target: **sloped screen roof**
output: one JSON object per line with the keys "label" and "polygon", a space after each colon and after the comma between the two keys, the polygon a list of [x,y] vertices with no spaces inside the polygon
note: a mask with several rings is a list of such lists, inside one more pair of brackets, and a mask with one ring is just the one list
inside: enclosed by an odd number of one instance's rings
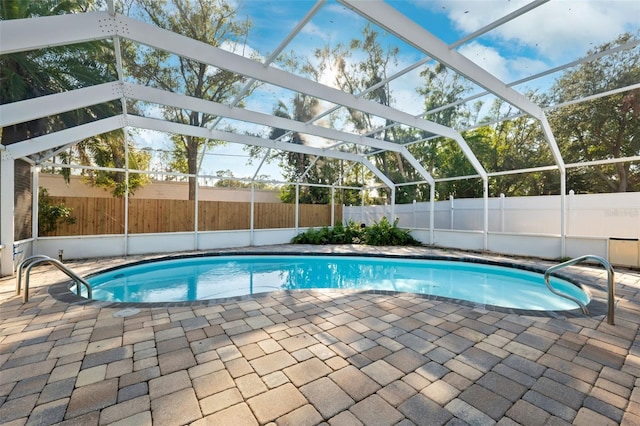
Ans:
{"label": "sloped screen roof", "polygon": [[[154,9],[161,2],[134,2],[126,8],[111,1],[101,10],[44,17],[6,20],[1,22],[0,49],[2,56],[31,51],[39,64],[54,54],[61,58],[73,52],[56,50],[61,46],[79,46],[90,41],[99,44],[87,66],[105,78],[93,84],[72,84],[52,89],[51,93],[26,95],[0,105],[0,127],[7,129],[91,107],[91,118],[57,120],[65,124],[16,135],[3,132],[5,154],[39,163],[85,139],[119,129],[137,129],[130,137],[141,147],[152,147],[154,135],[181,135],[228,142],[228,146],[251,146],[255,157],[245,176],[255,177],[272,168],[260,161],[274,151],[291,152],[363,165],[384,186],[473,177],[482,179],[523,169],[515,166],[488,164],[474,150],[466,132],[509,119],[527,117],[539,127],[540,149],[548,152],[547,159],[527,166],[523,171],[564,170],[567,166],[547,114],[561,105],[604,97],[617,93],[639,93],[640,81],[633,77],[615,87],[603,86],[588,93],[576,91],[574,98],[553,99],[551,89],[561,74],[592,60],[621,53],[639,57],[640,5],[629,1],[453,1],[427,2],[398,0],[286,1],[248,0],[217,12],[229,14],[224,28],[218,15],[194,14],[182,22],[171,19],[185,0]],[[248,151],[206,144],[197,152],[201,176],[239,161],[246,163]],[[463,155],[469,172],[440,169],[423,154],[431,140],[441,140]],[[383,169],[381,155],[386,151],[397,157],[412,173],[400,176]],[[640,161],[640,151],[633,149],[614,158],[606,152],[599,158],[583,157],[582,161]],[[180,80],[180,70],[202,64],[189,72],[201,73],[201,87],[192,87],[193,80]],[[217,35],[203,33],[205,28],[220,31]],[[283,179],[275,170],[270,176],[277,180]],[[10,79],[2,79],[2,85],[14,85]]]}

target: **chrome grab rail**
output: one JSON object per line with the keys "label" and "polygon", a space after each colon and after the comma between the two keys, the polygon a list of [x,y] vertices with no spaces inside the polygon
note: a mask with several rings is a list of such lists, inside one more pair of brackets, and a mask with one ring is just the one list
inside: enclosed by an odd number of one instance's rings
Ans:
{"label": "chrome grab rail", "polygon": [[607,321],[609,325],[614,325],[615,317],[614,309],[615,299],[615,283],[614,279],[615,275],[613,268],[607,260],[601,257],[593,255],[584,255],[551,267],[547,269],[544,275],[545,283],[549,290],[555,294],[573,301],[578,304],[585,315],[589,314],[587,307],[579,300],[570,295],[561,292],[553,288],[550,283],[550,274],[565,267],[571,266],[586,260],[595,260],[607,269],[607,281],[608,293],[607,302],[608,306]]}
{"label": "chrome grab rail", "polygon": [[21,285],[23,272],[23,268],[29,264],[39,259],[48,259],[51,257],[44,255],[34,255],[24,259],[19,265],[17,269],[16,291],[16,295],[20,295],[21,291]]}
{"label": "chrome grab rail", "polygon": [[35,266],[46,263],[54,266],[73,280],[76,284],[76,294],[81,295],[81,284],[85,286],[87,290],[87,295],[90,300],[92,297],[92,289],[89,283],[66,266],[61,262],[45,255],[34,255],[22,261],[18,267],[17,271],[18,275],[16,283],[16,295],[20,295],[23,270],[26,265],[25,276],[25,280],[23,298],[23,303],[27,303],[29,295],[29,282],[31,269]]}

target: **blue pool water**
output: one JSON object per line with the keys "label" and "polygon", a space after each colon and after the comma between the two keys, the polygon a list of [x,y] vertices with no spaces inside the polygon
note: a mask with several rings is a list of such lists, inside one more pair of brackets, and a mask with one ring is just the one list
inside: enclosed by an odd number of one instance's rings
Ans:
{"label": "blue pool water", "polygon": [[[166,302],[189,301],[223,298],[281,290],[322,289],[377,290],[417,293],[460,299],[481,304],[528,310],[568,310],[578,308],[574,302],[557,296],[547,289],[541,274],[518,269],[467,262],[393,258],[327,256],[246,255],[179,258],[138,264],[105,272],[87,279],[93,287],[93,299],[118,302]],[[554,287],[587,303],[590,299],[579,287],[561,279],[553,278],[551,282]]]}

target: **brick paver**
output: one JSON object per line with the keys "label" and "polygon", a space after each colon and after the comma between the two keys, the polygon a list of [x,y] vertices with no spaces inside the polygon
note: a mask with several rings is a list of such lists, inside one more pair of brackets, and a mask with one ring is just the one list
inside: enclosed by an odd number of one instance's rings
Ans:
{"label": "brick paver", "polygon": [[361,421],[366,425],[377,425],[381,426],[397,424],[404,416],[396,409],[389,404],[379,396],[374,394],[352,406],[349,410]]}
{"label": "brick paver", "polygon": [[331,418],[340,412],[355,404],[355,401],[337,385],[328,378],[321,378],[300,388],[300,390],[309,402],[313,404],[320,413],[326,419]]}
{"label": "brick paver", "polygon": [[162,424],[173,425],[186,424],[202,417],[198,401],[195,393],[192,388],[187,388],[171,394],[165,395],[151,401],[151,411],[154,424]]}
{"label": "brick paver", "polygon": [[[220,425],[373,425],[470,424],[529,425],[562,424],[640,424],[640,272],[616,269],[618,295],[617,324],[610,327],[603,316],[518,314],[439,299],[431,300],[411,295],[311,291],[276,293],[183,306],[141,307],[131,315],[117,315],[124,307],[103,303],[67,304],[48,295],[47,288],[63,279],[55,273],[34,273],[29,304],[14,295],[14,279],[0,279],[0,419],[7,424]],[[107,259],[98,261],[68,262],[81,275],[131,259]],[[409,254],[467,255],[424,248],[357,248],[374,252]],[[587,285],[604,276],[598,270],[580,266],[569,271]],[[548,266],[552,262],[519,260],[532,266]],[[301,247],[278,246],[278,250],[300,251]],[[321,247],[316,250],[353,250],[349,248]]]}
{"label": "brick paver", "polygon": [[252,398],[248,399],[248,403],[259,422],[263,424],[274,420],[306,404],[307,401],[299,390],[293,385],[289,383],[261,394]]}

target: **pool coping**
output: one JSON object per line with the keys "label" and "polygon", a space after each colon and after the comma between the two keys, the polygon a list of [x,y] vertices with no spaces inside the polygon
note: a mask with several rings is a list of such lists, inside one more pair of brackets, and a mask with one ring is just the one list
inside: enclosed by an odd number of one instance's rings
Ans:
{"label": "pool coping", "polygon": [[[70,304],[104,308],[153,308],[210,306],[235,301],[243,301],[303,292],[309,292],[313,294],[343,294],[356,293],[414,297],[434,301],[448,302],[480,310],[537,317],[568,318],[605,316],[607,312],[606,291],[585,277],[583,281],[578,281],[574,274],[553,273],[552,276],[565,280],[577,286],[587,293],[590,299],[588,306],[589,315],[583,314],[580,308],[558,311],[544,311],[509,308],[434,295],[383,290],[314,289],[294,290],[282,290],[222,298],[175,302],[114,302],[88,299],[71,292],[72,280],[50,285],[47,292],[56,300]],[[303,251],[297,252],[272,250],[268,251],[234,250],[226,251],[183,253],[155,257],[130,262],[90,273],[85,278],[130,266],[167,260],[206,257],[235,256],[266,256],[270,255],[358,257],[395,258],[419,260],[434,260],[462,262],[507,267],[543,274],[547,269],[513,261],[487,259],[476,255],[460,256],[436,254],[427,254],[342,252],[338,253],[321,251],[315,252]]]}

